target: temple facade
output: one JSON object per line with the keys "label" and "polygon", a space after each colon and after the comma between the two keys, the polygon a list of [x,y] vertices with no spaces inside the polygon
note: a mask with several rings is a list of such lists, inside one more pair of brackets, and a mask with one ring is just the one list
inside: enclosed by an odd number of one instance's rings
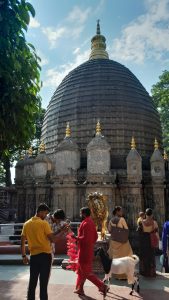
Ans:
{"label": "temple facade", "polygon": [[131,71],[119,63],[109,59],[106,49],[105,37],[100,32],[100,26],[98,22],[96,34],[91,41],[91,53],[88,61],[80,65],[66,76],[53,95],[47,109],[43,125],[40,149],[37,157],[33,157],[31,149],[25,157],[17,163],[15,183],[17,195],[18,221],[23,221],[34,214],[36,206],[42,202],[46,202],[53,211],[58,208],[63,208],[68,218],[75,221],[79,219],[79,211],[81,207],[86,205],[87,196],[91,193],[98,192],[107,197],[110,218],[114,206],[119,205],[123,207],[126,220],[131,228],[135,228],[138,212],[150,207],[154,210],[154,214],[158,224],[162,225],[166,217],[169,217],[168,197],[168,157],[163,155],[160,119],[151,98],[140,82]]}

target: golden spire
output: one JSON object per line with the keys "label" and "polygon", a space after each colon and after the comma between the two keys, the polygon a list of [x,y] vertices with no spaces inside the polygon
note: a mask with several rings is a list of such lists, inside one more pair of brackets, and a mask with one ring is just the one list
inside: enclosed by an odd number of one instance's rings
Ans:
{"label": "golden spire", "polygon": [[168,160],[168,156],[166,150],[164,150],[164,155],[163,156],[164,160]]}
{"label": "golden spire", "polygon": [[96,34],[91,40],[91,52],[89,58],[90,59],[109,59],[108,52],[107,54],[106,47],[106,40],[104,36],[102,34],[101,36],[100,27],[99,21],[101,20],[97,20],[97,25]]}
{"label": "golden spire", "polygon": [[40,153],[45,152],[45,145],[43,141],[42,140],[39,146],[39,151]]}
{"label": "golden spire", "polygon": [[157,139],[155,138],[154,146],[154,150],[158,150],[159,146]]}
{"label": "golden spire", "polygon": [[131,144],[131,150],[132,150],[136,149],[136,145],[134,137],[132,135]]}
{"label": "golden spire", "polygon": [[27,152],[29,157],[30,157],[34,154],[33,153],[32,145],[28,150]]}
{"label": "golden spire", "polygon": [[98,18],[97,23],[97,27],[96,34],[99,35],[100,35],[101,31],[100,33],[100,23],[99,25],[100,20]]}
{"label": "golden spire", "polygon": [[65,138],[72,136],[71,135],[71,131],[69,122],[67,122],[66,129],[66,133]]}
{"label": "golden spire", "polygon": [[96,136],[101,135],[101,129],[100,120],[98,120],[96,126]]}

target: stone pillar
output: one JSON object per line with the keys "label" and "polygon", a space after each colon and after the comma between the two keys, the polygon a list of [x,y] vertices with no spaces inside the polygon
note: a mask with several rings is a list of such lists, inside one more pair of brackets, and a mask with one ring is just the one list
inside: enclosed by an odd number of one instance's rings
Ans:
{"label": "stone pillar", "polygon": [[131,145],[131,149],[126,159],[127,163],[127,187],[125,188],[127,201],[125,201],[124,206],[126,206],[126,212],[128,215],[128,221],[129,225],[133,228],[136,227],[136,221],[138,217],[138,213],[143,209],[142,204],[142,187],[141,183],[142,179],[142,159],[139,153],[137,152],[134,137],[132,137]]}
{"label": "stone pillar", "polygon": [[151,166],[151,173],[153,192],[154,206],[153,211],[154,209],[154,215],[160,227],[161,226],[162,226],[165,220],[165,215],[164,194],[165,186],[164,182],[165,178],[165,170],[164,159],[159,150],[157,141],[155,139],[155,148],[150,160]]}
{"label": "stone pillar", "polygon": [[55,157],[54,155],[55,163],[55,174],[59,176],[60,175],[70,175],[77,172],[77,171],[80,167],[80,152],[78,147],[76,143],[71,139],[69,123],[68,122],[66,129],[66,134],[64,139],[57,147],[55,151]]}
{"label": "stone pillar", "polygon": [[126,159],[127,163],[127,176],[128,182],[136,183],[140,183],[142,179],[142,159],[140,155],[137,151],[135,147],[136,147],[135,143],[134,138],[132,138],[131,147],[131,149]]}
{"label": "stone pillar", "polygon": [[101,133],[100,122],[98,122],[96,126],[96,135],[87,146],[87,170],[88,174],[109,174],[110,170],[110,151],[111,147],[110,146],[102,135]]}
{"label": "stone pillar", "polygon": [[79,219],[80,217],[79,212],[80,214],[80,208],[78,204],[79,199],[78,196],[78,190],[76,185],[72,182],[65,182],[64,180],[64,184],[58,182],[53,184],[53,210],[55,210],[58,208],[60,208],[64,210],[66,215],[71,221]]}

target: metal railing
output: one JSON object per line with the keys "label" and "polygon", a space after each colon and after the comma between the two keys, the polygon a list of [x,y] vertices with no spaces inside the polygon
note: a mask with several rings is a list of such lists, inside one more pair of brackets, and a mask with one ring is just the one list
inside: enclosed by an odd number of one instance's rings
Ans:
{"label": "metal railing", "polygon": [[[22,228],[24,223],[8,223],[4,224],[0,224],[0,244],[5,242],[10,243],[15,245],[20,244],[20,240]],[[77,230],[80,224],[80,222],[70,222],[70,226],[72,230],[75,234],[77,234]]]}

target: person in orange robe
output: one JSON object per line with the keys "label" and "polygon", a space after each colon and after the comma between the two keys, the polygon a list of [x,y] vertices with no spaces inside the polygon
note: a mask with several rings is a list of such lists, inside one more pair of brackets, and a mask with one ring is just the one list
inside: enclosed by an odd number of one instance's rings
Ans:
{"label": "person in orange robe", "polygon": [[78,236],[76,237],[78,245],[78,260],[77,275],[78,273],[76,284],[76,288],[74,292],[80,295],[84,295],[84,292],[83,287],[86,280],[87,279],[97,286],[100,292],[105,296],[106,296],[108,290],[108,286],[106,285],[93,273],[92,268],[93,259],[94,253],[94,249],[95,241],[96,243],[98,237],[95,224],[90,216],[90,209],[87,207],[83,207],[80,211],[82,222],[79,228],[78,232]]}

